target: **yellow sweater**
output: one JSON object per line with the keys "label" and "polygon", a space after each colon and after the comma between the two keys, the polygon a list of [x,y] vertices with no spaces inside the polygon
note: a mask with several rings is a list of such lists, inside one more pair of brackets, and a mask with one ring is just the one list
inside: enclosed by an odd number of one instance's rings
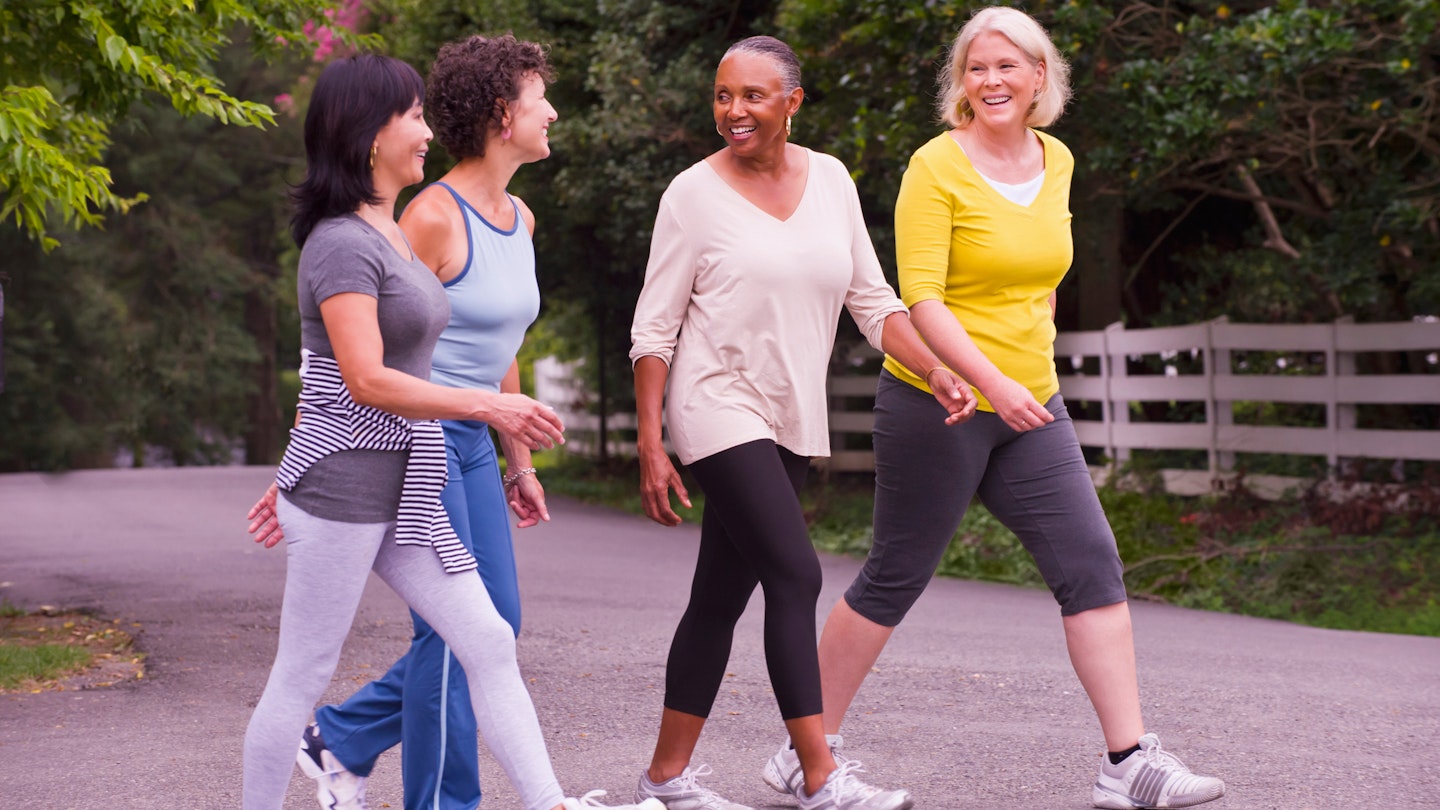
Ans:
{"label": "yellow sweater", "polygon": [[[1028,388],[1042,404],[1059,390],[1052,352],[1055,331],[1049,300],[1074,258],[1068,202],[1074,160],[1068,148],[1055,138],[1037,130],[1045,151],[1045,180],[1037,198],[1027,207],[1010,202],[983,178],[947,131],[916,150],[902,179],[895,215],[898,273],[901,298],[908,307],[925,300],[941,300],[964,327],[983,354],[1005,374]],[[901,380],[928,391],[927,383],[889,356],[884,366]],[[988,401],[976,391],[981,410],[994,411]]]}

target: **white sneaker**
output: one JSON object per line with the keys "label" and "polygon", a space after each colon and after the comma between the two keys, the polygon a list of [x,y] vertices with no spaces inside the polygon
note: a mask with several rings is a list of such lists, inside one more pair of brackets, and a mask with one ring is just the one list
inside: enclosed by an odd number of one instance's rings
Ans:
{"label": "white sneaker", "polygon": [[[803,771],[797,752],[792,746],[789,737],[777,753],[767,761],[762,771],[762,777],[766,784],[779,793],[794,795],[803,784]],[[827,734],[826,739],[833,757],[837,766],[848,760],[839,752],[843,744],[843,738],[840,734],[831,735]]]}
{"label": "white sneaker", "polygon": [[1111,764],[1108,757],[1103,757],[1101,771],[1091,793],[1094,807],[1114,810],[1136,810],[1140,808],[1176,808],[1193,806],[1219,798],[1225,793],[1224,782],[1217,778],[1195,775],[1174,755],[1163,751],[1156,735],[1148,732],[1139,739],[1140,750],[1135,752],[1118,764]]}
{"label": "white sneaker", "polygon": [[307,776],[317,781],[317,799],[322,810],[370,810],[366,798],[366,779],[347,770],[325,745],[316,723],[311,723],[304,732],[296,761]]}
{"label": "white sneaker", "polygon": [[909,810],[914,806],[913,798],[905,790],[884,790],[861,781],[856,774],[864,769],[859,761],[851,759],[837,764],[837,768],[829,776],[824,786],[813,795],[807,796],[802,785],[795,795],[801,810]]}
{"label": "white sneaker", "polygon": [[606,790],[592,790],[578,798],[565,798],[562,803],[563,810],[585,810],[589,808],[609,808],[609,810],[665,810],[665,806],[656,799],[646,799],[637,804],[611,805],[600,804],[598,797],[606,795]]}
{"label": "white sneaker", "polygon": [[699,785],[698,778],[712,774],[712,769],[706,764],[694,769],[688,767],[678,776],[659,784],[653,783],[648,776],[648,772],[642,772],[637,790],[637,801],[652,799],[659,801],[666,810],[753,810],[746,806],[726,800],[712,790]]}

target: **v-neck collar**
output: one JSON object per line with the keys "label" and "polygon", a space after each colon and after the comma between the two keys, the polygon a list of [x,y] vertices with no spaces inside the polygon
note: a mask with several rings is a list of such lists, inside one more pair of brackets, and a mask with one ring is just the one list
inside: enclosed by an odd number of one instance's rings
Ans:
{"label": "v-neck collar", "polygon": [[1044,165],[1041,175],[1044,179],[1034,199],[1027,205],[1022,205],[1010,199],[992,185],[987,178],[970,159],[968,154],[952,133],[946,132],[943,136],[954,148],[956,154],[976,177],[989,194],[1006,204],[1027,212],[1034,210],[1034,205],[1045,192],[1050,182],[1050,172],[1053,158],[1049,142],[1035,130],[1027,128],[1027,131],[1035,135],[1040,142],[1044,153]]}
{"label": "v-neck collar", "polygon": [[728,182],[724,176],[712,165],[708,159],[701,161],[721,184],[732,194],[739,198],[747,205],[769,219],[780,224],[785,224],[793,221],[808,199],[811,186],[810,182],[814,166],[812,158],[811,150],[805,147],[801,147],[806,160],[805,173],[805,184],[800,198],[795,207],[788,216],[783,219],[774,215],[762,208]]}

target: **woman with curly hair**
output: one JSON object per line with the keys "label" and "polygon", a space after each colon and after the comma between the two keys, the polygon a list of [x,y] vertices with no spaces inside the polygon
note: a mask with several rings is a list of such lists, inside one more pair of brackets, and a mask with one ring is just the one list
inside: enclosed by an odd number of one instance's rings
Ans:
{"label": "woman with curly hair", "polygon": [[[464,668],[436,629],[412,609],[414,636],[409,650],[386,673],[337,706],[321,706],[302,738],[298,759],[303,771],[316,780],[319,803],[328,810],[366,807],[365,782],[380,754],[401,742],[405,809],[473,810],[481,800],[476,722],[503,765],[508,749],[524,744],[525,769],[506,769],[527,809],[551,808],[560,797],[530,705],[487,699],[511,678],[518,679],[513,640],[521,625],[518,586],[506,503],[515,510],[522,528],[549,519],[543,491],[529,462],[534,440],[496,426],[510,472],[502,480],[487,422],[472,418],[441,418],[447,475],[439,498],[459,540],[472,556],[484,588],[474,589],[487,604],[469,611],[493,619],[508,637],[490,655],[508,651],[508,672]],[[459,163],[409,203],[398,223],[415,256],[437,277],[449,306],[448,322],[439,334],[430,363],[430,382],[449,388],[477,390],[521,399],[516,354],[540,307],[532,237],[535,219],[528,207],[505,188],[519,167],[549,156],[547,129],[558,115],[544,95],[550,70],[542,47],[507,36],[492,38],[476,36],[441,47],[425,90],[425,110],[437,139]],[[599,806],[589,799],[570,800],[565,808]],[[256,539],[272,545],[280,537],[260,531]],[[483,705],[470,699],[476,686],[487,698]],[[494,729],[506,740],[491,739]]]}

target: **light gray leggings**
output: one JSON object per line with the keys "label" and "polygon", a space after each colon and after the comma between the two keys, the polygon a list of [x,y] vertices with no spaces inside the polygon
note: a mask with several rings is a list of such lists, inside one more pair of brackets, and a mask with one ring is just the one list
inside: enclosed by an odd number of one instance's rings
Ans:
{"label": "light gray leggings", "polygon": [[397,545],[393,540],[393,523],[369,524],[343,523],[314,517],[285,499],[282,492],[276,510],[286,538],[287,568],[276,661],[244,738],[244,810],[280,810],[289,783],[303,729],[333,676],[345,638],[348,634],[371,568],[445,640],[467,673],[472,706],[483,738],[529,810],[549,810],[565,798],[553,773],[535,712],[517,664],[514,633],[496,611],[479,576],[447,574],[431,547]]}

